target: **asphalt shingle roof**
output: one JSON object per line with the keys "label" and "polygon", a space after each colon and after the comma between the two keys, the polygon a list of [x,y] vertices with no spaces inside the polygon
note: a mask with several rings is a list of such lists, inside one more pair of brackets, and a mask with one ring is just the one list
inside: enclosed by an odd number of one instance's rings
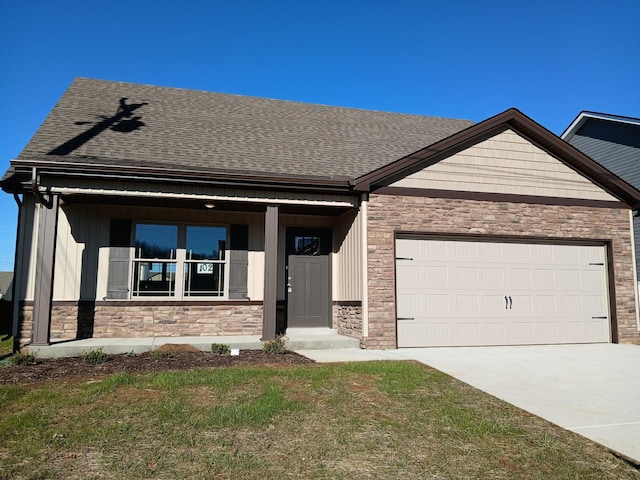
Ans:
{"label": "asphalt shingle roof", "polygon": [[[184,169],[282,177],[293,176],[330,178],[336,176],[359,177],[473,125],[471,121],[326,106],[261,98],[80,78],[72,83],[18,158],[25,160],[148,167],[176,170]],[[121,103],[132,110],[128,116],[122,116]]]}

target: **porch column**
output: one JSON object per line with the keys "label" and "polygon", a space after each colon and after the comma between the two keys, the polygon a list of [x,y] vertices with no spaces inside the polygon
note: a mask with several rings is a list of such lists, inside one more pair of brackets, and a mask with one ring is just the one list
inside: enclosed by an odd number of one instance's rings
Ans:
{"label": "porch column", "polygon": [[263,320],[262,341],[274,339],[276,332],[277,287],[278,234],[279,208],[277,205],[269,205],[266,210],[265,217],[265,257],[264,280]]}
{"label": "porch column", "polygon": [[59,199],[58,195],[49,194],[39,205],[36,265],[35,269],[36,273],[34,295],[33,322],[32,345],[48,345],[50,340],[50,326],[53,289],[55,252]]}

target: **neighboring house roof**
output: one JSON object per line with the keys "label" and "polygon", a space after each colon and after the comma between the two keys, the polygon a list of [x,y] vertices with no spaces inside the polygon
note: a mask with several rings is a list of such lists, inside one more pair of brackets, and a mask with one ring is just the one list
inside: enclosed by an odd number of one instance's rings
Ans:
{"label": "neighboring house roof", "polygon": [[0,272],[0,298],[4,298],[8,296],[10,297],[10,290],[13,279],[13,272]]}
{"label": "neighboring house roof", "polygon": [[36,162],[147,168],[168,170],[278,177],[356,178],[399,158],[472,125],[471,121],[335,107],[251,97],[79,78],[73,82],[17,159]]}
{"label": "neighboring house roof", "polygon": [[563,139],[584,153],[633,186],[640,189],[640,119],[593,112],[583,111],[576,118],[562,135]]}

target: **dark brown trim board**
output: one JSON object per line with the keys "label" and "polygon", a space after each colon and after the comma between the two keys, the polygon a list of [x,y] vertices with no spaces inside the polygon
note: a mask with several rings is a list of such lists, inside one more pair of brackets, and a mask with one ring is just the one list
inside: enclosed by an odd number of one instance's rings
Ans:
{"label": "dark brown trim board", "polygon": [[33,315],[33,322],[32,345],[48,345],[50,338],[50,325],[54,276],[55,254],[59,199],[58,195],[50,195],[47,204],[40,204],[39,211],[36,264],[35,293]]}
{"label": "dark brown trim board", "polygon": [[265,215],[265,255],[264,288],[263,327],[262,340],[264,341],[274,339],[276,334],[277,284],[278,248],[278,238],[279,208],[275,205],[268,205]]}
{"label": "dark brown trim board", "polygon": [[578,206],[598,208],[629,208],[629,205],[623,202],[600,200],[568,198],[535,196],[531,195],[508,194],[479,192],[470,192],[451,190],[429,189],[425,189],[401,187],[380,187],[371,193],[382,195],[409,196],[416,197],[470,200],[500,202],[536,204],[559,206]]}

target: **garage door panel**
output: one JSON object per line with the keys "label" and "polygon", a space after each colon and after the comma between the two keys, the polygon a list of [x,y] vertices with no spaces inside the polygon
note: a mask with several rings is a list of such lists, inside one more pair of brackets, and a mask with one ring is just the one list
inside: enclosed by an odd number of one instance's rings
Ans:
{"label": "garage door panel", "polygon": [[478,268],[474,267],[457,267],[455,270],[455,279],[457,284],[468,285],[478,285],[479,281],[478,272]]}
{"label": "garage door panel", "polygon": [[589,246],[437,240],[399,239],[397,243],[397,316],[412,320],[398,321],[398,346],[514,345],[535,344],[608,342],[610,337],[608,313],[609,304],[605,262],[606,254],[604,246]]}

